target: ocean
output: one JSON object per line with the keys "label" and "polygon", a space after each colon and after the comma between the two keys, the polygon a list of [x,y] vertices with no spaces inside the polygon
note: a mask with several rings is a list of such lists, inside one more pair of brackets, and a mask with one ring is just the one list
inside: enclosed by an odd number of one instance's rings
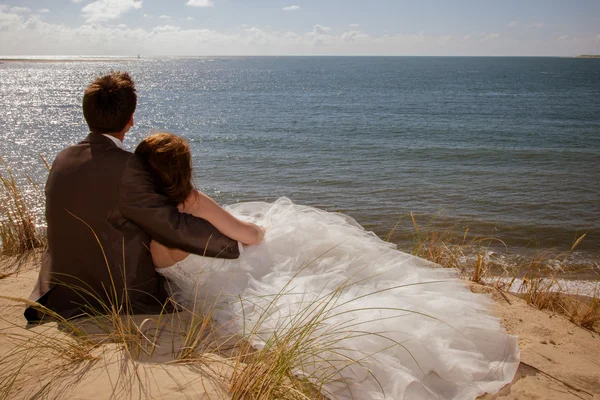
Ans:
{"label": "ocean", "polygon": [[74,61],[42,62],[2,62],[0,66],[0,156],[21,178],[26,174],[43,187],[47,173],[39,155],[51,162],[59,150],[84,138],[88,131],[80,109],[84,89],[97,76],[111,70],[128,70],[136,81],[139,97],[134,126],[126,138],[124,146],[132,151],[140,140],[151,132],[167,131],[186,137],[192,146],[196,186],[221,203],[275,199],[283,195],[299,203],[348,214],[367,229],[383,237],[397,225],[393,239],[401,249],[410,252],[415,231],[410,212],[421,226],[437,226],[468,238],[493,237],[489,252],[507,261],[528,254],[566,252],[580,235],[588,234],[567,260],[574,265],[598,266],[600,262],[600,59],[471,57],[206,57],[188,58],[81,58]]}

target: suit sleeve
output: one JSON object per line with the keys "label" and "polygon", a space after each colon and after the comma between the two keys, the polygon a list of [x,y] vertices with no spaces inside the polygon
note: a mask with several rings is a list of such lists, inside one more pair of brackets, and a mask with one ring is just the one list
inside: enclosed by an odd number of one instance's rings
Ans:
{"label": "suit sleeve", "polygon": [[119,189],[119,209],[123,216],[140,227],[155,240],[169,247],[176,248],[189,252],[206,256],[231,259],[239,257],[239,251],[237,242],[222,234],[211,224],[207,221],[184,213],[180,213],[174,205],[170,204],[167,197],[157,192],[150,173],[140,159],[134,155],[129,160],[122,177]]}

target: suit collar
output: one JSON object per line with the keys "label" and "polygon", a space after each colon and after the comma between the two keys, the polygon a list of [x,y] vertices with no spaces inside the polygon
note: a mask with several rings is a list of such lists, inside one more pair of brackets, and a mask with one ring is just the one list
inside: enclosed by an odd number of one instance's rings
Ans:
{"label": "suit collar", "polygon": [[105,134],[102,135],[105,137],[106,137],[112,141],[115,145],[121,149],[123,149],[123,144],[121,140],[111,135]]}
{"label": "suit collar", "polygon": [[102,134],[100,133],[90,132],[88,135],[81,143],[100,144],[104,145],[113,146],[117,148],[119,148],[116,144],[116,143]]}

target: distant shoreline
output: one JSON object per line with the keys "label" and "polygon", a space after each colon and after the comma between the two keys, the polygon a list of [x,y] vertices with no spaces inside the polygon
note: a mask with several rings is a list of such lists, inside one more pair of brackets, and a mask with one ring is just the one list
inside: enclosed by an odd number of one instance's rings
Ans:
{"label": "distant shoreline", "polygon": [[428,58],[432,59],[441,58],[539,58],[559,58],[563,59],[582,58],[600,58],[600,55],[592,55],[584,54],[575,56],[541,55],[526,56],[520,55],[503,55],[497,56],[487,55],[483,56],[463,55],[440,56],[422,55],[351,55],[344,54],[336,55],[327,54],[321,55],[305,55],[284,54],[280,55],[191,55],[169,56],[149,56],[139,58],[135,56],[98,56],[98,58],[87,58],[76,56],[60,58],[62,56],[41,56],[49,58],[32,58],[37,56],[16,56],[16,58],[12,58],[0,55],[0,63],[9,63],[13,62],[30,63],[67,62],[106,62],[123,61],[128,62],[153,59],[155,60],[184,59],[229,58]]}
{"label": "distant shoreline", "polygon": [[127,61],[137,61],[137,58],[117,59],[100,58],[98,59],[44,59],[22,58],[0,58],[0,63],[41,63],[64,62],[104,62]]}

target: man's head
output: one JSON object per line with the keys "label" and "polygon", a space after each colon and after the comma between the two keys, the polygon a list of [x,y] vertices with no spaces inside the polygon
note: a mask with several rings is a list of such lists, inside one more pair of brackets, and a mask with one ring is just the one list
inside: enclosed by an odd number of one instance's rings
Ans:
{"label": "man's head", "polygon": [[136,108],[137,100],[135,85],[129,74],[125,72],[113,72],[109,74],[98,78],[87,87],[83,99],[83,110],[84,116],[91,132],[100,133],[120,134],[126,132],[133,123],[133,115]]}

